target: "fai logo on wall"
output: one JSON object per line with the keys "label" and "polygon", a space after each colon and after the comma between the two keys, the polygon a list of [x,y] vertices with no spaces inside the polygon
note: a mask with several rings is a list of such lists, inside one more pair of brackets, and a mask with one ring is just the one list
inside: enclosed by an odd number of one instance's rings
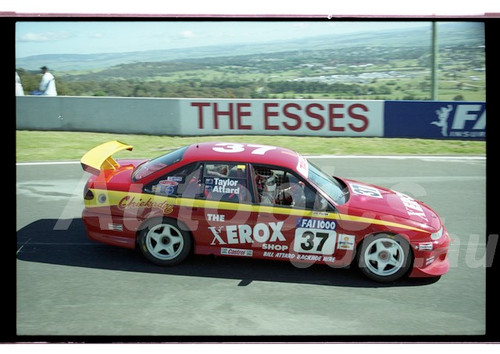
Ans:
{"label": "fai logo on wall", "polygon": [[486,123],[486,112],[482,104],[457,104],[454,108],[452,104],[448,104],[441,107],[435,111],[436,119],[430,123],[430,124],[440,128],[440,132],[443,137],[466,138],[484,138],[486,135],[485,131]]}
{"label": "fai logo on wall", "polygon": [[429,101],[386,101],[384,113],[384,137],[403,137],[451,139],[485,140],[486,136],[486,102]]}
{"label": "fai logo on wall", "polygon": [[453,109],[451,105],[447,105],[447,107],[442,107],[438,110],[436,110],[436,112],[438,120],[436,121],[431,122],[431,124],[433,124],[441,128],[441,134],[444,136],[448,136],[448,121],[449,115],[450,113]]}

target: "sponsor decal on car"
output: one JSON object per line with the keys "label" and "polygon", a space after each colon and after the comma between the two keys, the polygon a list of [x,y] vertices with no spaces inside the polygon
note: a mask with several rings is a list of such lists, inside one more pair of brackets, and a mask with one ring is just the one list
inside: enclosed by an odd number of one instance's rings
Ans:
{"label": "sponsor decal on car", "polygon": [[264,252],[263,255],[265,257],[275,258],[288,259],[293,259],[297,256],[296,255],[292,253],[278,252]]}
{"label": "sponsor decal on car", "polygon": [[314,262],[318,261],[327,262],[335,262],[336,258],[333,256],[309,255],[311,254],[300,254],[280,252],[264,252],[263,255],[264,257],[282,259],[297,260]]}
{"label": "sponsor decal on car", "polygon": [[225,215],[221,214],[215,214],[207,213],[206,216],[208,221],[221,222],[225,222]]}
{"label": "sponsor decal on car", "polygon": [[348,250],[352,250],[354,249],[355,241],[355,235],[339,234],[338,245],[336,246],[340,249]]}
{"label": "sponsor decal on car", "polygon": [[123,231],[123,225],[121,224],[108,223],[108,229],[110,230],[117,231],[121,231],[119,232]]}
{"label": "sponsor decal on car", "polygon": [[225,178],[212,177],[208,178],[205,178],[205,187],[206,191],[214,193],[229,194],[240,194],[240,181],[235,179]]}
{"label": "sponsor decal on car", "polygon": [[323,255],[332,254],[335,250],[336,230],[336,222],[332,220],[315,219],[305,218],[298,218],[296,222],[297,229],[296,229],[293,248],[295,252],[300,253],[325,254]]}
{"label": "sponsor decal on car", "polygon": [[253,255],[253,250],[243,249],[225,248],[221,248],[221,255],[240,256],[252,257]]}
{"label": "sponsor decal on car", "polygon": [[147,208],[155,208],[163,210],[163,214],[170,214],[173,210],[173,206],[166,201],[155,201],[150,197],[146,199],[138,198],[133,196],[125,195],[118,203],[118,208],[122,210],[132,209]]}
{"label": "sponsor decal on car", "polygon": [[425,262],[425,266],[427,266],[434,262],[435,258],[435,256],[430,256],[432,257],[427,258]]}
{"label": "sponsor decal on car", "polygon": [[418,249],[420,251],[432,251],[433,249],[433,243],[431,242],[421,242],[420,244],[419,242]]}
{"label": "sponsor decal on car", "polygon": [[354,194],[371,197],[376,198],[383,198],[382,195],[378,189],[370,186],[360,184],[350,183],[350,185]]}
{"label": "sponsor decal on car", "polygon": [[178,182],[174,181],[171,181],[167,179],[168,180],[160,180],[157,185],[153,185],[152,187],[152,191],[156,194],[169,195],[171,195],[175,193],[178,186]]}
{"label": "sponsor decal on car", "polygon": [[335,249],[336,237],[337,235],[335,231],[322,229],[300,228],[296,228],[293,246],[294,253],[306,253],[315,254],[330,255],[334,253]]}
{"label": "sponsor decal on car", "polygon": [[184,183],[184,177],[182,176],[168,176],[167,179],[167,181],[171,181],[179,183]]}
{"label": "sponsor decal on car", "polygon": [[297,218],[296,226],[299,228],[312,228],[330,230],[335,230],[336,226],[336,222],[332,220],[313,219],[307,218],[299,218],[298,220]]}
{"label": "sponsor decal on car", "polygon": [[306,158],[301,155],[298,155],[297,153],[298,161],[296,168],[298,172],[299,172],[304,176],[308,177],[308,162]]}
{"label": "sponsor decal on car", "polygon": [[229,225],[216,227],[212,226],[208,228],[212,232],[213,237],[211,245],[216,245],[253,243],[255,241],[259,243],[287,241],[281,231],[281,229],[284,223],[280,222],[258,223],[253,226],[247,224],[235,225]]}
{"label": "sponsor decal on car", "polygon": [[400,198],[403,204],[404,205],[409,216],[417,216],[423,219],[427,222],[428,222],[428,220],[422,208],[418,202],[412,198],[405,194],[399,192],[395,192]]}

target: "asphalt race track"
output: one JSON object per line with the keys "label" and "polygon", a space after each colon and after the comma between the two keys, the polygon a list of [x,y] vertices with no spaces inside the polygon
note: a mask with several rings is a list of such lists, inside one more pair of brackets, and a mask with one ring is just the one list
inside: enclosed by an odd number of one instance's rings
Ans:
{"label": "asphalt race track", "polygon": [[174,268],[162,268],[149,263],[137,252],[95,243],[87,239],[81,219],[83,185],[87,177],[77,162],[53,164],[17,164],[17,336],[172,336],[182,342],[191,338],[182,336],[224,336],[228,340],[233,336],[273,336],[274,341],[290,340],[289,336],[334,336],[401,335],[481,335],[485,334],[486,302],[485,286],[487,260],[485,255],[486,229],[486,160],[482,158],[442,158],[436,157],[404,158],[346,158],[319,157],[311,159],[330,173],[392,188],[424,201],[439,213],[454,240],[449,253],[451,271],[439,279],[407,279],[391,285],[382,285],[369,281],[355,269],[337,269],[316,265],[301,270],[286,262],[273,262],[244,259],[197,256]]}

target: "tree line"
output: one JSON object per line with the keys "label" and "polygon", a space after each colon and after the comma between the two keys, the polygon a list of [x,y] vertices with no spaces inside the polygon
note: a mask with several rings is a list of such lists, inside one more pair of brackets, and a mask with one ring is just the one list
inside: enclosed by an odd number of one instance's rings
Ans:
{"label": "tree line", "polygon": [[[307,81],[279,81],[267,82],[260,80],[249,82],[226,80],[187,80],[180,82],[166,82],[158,80],[121,79],[97,81],[93,80],[83,81],[69,81],[64,77],[60,78],[56,76],[57,91],[59,96],[101,96],[118,97],[199,98],[283,98],[290,95],[302,95],[321,94],[356,95],[377,94],[388,95],[392,93],[391,88],[387,86],[378,87],[359,84],[309,82]],[[27,95],[32,91],[37,90],[42,75],[29,72],[21,68],[17,70],[22,82],[24,90]]]}

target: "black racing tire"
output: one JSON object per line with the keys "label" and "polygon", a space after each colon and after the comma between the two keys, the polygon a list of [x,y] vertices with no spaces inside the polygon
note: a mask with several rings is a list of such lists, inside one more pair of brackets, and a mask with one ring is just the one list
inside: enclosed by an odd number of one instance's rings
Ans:
{"label": "black racing tire", "polygon": [[169,219],[160,219],[159,221],[153,222],[139,232],[138,239],[138,245],[143,255],[149,260],[157,265],[166,266],[171,266],[179,264],[187,258],[191,251],[192,241],[190,233],[179,226],[176,221]]}
{"label": "black racing tire", "polygon": [[397,235],[384,234],[368,235],[363,241],[358,253],[358,265],[361,272],[369,278],[377,282],[384,283],[388,283],[393,282],[401,278],[407,274],[412,264],[412,254],[409,243],[402,237]]}

